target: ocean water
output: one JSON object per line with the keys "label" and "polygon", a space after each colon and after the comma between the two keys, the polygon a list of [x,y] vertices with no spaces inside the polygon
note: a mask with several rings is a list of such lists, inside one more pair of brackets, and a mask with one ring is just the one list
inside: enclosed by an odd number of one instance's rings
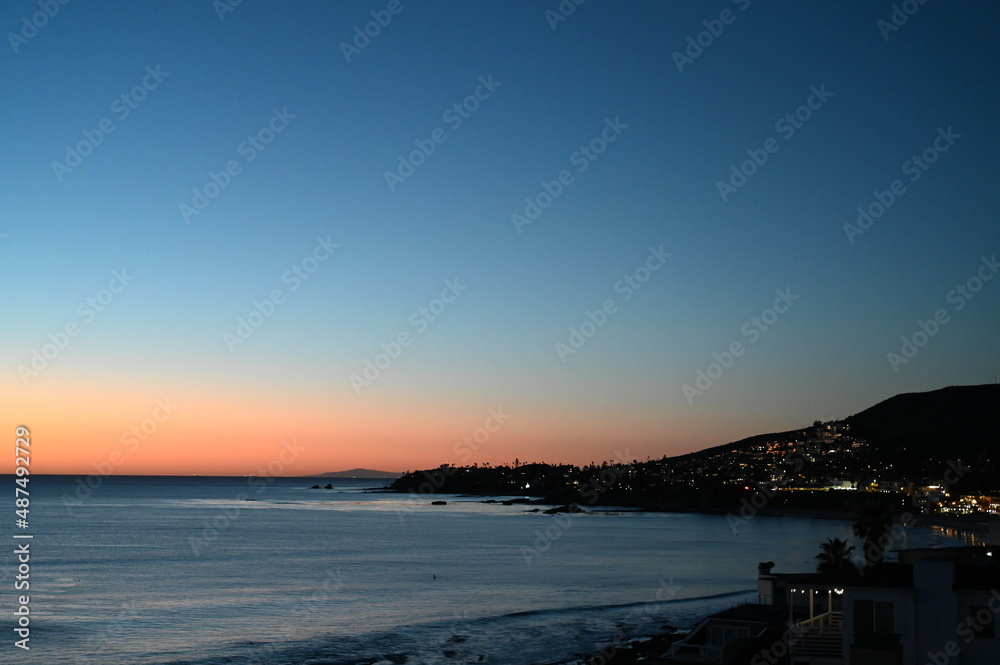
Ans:
{"label": "ocean water", "polygon": [[[758,517],[733,532],[724,516],[603,511],[571,516],[530,513],[525,505],[482,504],[482,497],[434,496],[448,505],[431,506],[432,498],[366,491],[384,480],[333,480],[335,490],[309,490],[315,479],[290,479],[109,477],[88,493],[74,477],[34,477],[31,481],[31,650],[15,649],[10,629],[0,650],[0,662],[63,664],[310,665],[454,663],[530,664],[567,662],[607,646],[615,634],[638,637],[672,627],[689,628],[706,614],[755,598],[757,562],[775,561],[779,572],[812,570],[819,543],[829,537],[849,537],[849,524],[835,521]],[[3,604],[14,607],[16,563],[11,555],[2,558]],[[911,528],[901,546],[949,545],[949,541],[924,530]]]}

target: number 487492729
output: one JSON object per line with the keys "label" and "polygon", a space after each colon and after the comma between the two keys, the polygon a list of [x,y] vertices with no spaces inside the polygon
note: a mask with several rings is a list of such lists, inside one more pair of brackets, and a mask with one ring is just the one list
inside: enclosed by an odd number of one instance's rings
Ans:
{"label": "number 487492729", "polygon": [[28,484],[30,475],[30,432],[26,427],[20,426],[16,430],[17,437],[15,451],[15,471],[17,478],[15,492],[15,512],[18,518],[18,525],[26,529],[30,503],[29,498]]}

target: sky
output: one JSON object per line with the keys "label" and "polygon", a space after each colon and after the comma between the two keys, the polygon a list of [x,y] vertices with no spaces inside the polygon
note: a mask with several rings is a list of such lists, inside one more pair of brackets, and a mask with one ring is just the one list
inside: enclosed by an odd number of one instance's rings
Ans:
{"label": "sky", "polygon": [[[694,1],[469,3],[450,1],[89,3],[15,0],[0,8],[3,105],[2,142],[0,423],[12,445],[19,424],[31,429],[32,472],[78,474],[302,475],[359,467],[398,471],[454,464],[528,462],[572,463],[657,458],[850,415],[899,393],[992,382],[1000,372],[998,252],[998,7],[987,3]],[[13,471],[13,455],[2,456],[0,471]]]}

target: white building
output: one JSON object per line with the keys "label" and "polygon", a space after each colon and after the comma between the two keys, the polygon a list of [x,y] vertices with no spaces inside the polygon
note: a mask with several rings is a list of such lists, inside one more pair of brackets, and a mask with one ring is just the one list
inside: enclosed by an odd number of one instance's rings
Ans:
{"label": "white building", "polygon": [[761,604],[784,603],[794,638],[789,649],[789,665],[994,665],[1000,662],[1000,641],[994,627],[994,617],[1000,610],[1000,548],[989,547],[901,550],[898,563],[885,563],[844,573],[801,575],[772,575],[769,567],[761,568],[758,583]]}
{"label": "white building", "polygon": [[707,618],[671,648],[667,662],[740,665],[1000,665],[1000,631],[995,630],[995,617],[1000,611],[1000,547],[992,546],[899,551],[899,561],[836,573],[772,574],[773,562],[759,564],[757,604],[736,607]]}

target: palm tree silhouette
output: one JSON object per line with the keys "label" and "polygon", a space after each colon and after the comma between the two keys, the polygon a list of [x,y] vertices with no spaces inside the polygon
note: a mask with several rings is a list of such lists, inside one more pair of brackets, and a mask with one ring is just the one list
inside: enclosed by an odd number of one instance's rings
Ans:
{"label": "palm tree silhouette", "polygon": [[853,565],[851,559],[856,547],[848,545],[847,541],[837,538],[831,538],[820,545],[821,552],[814,557],[818,560],[817,572],[822,573],[842,572],[850,569]]}
{"label": "palm tree silhouette", "polygon": [[853,534],[861,540],[867,566],[883,562],[885,551],[889,543],[889,534],[893,520],[884,507],[876,503],[870,503],[861,507],[856,514],[852,529]]}

